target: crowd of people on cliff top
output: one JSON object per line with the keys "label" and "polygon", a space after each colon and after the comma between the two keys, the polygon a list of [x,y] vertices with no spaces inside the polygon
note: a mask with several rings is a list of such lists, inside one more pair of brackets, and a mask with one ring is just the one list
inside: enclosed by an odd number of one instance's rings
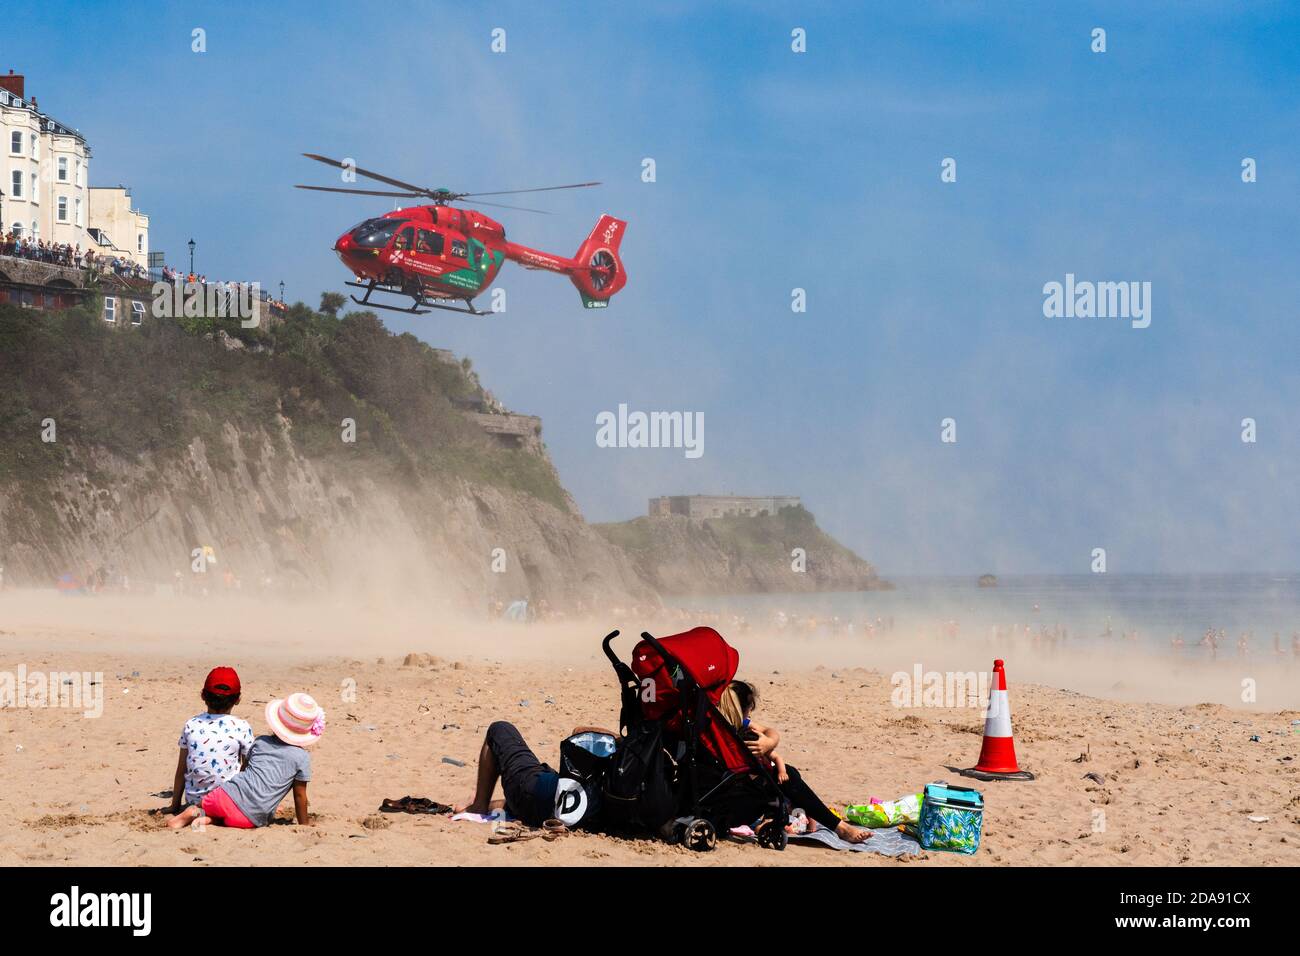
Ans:
{"label": "crowd of people on cliff top", "polygon": [[[145,281],[151,277],[149,271],[132,260],[122,257],[97,255],[93,249],[82,250],[79,244],[53,243],[22,236],[11,231],[0,234],[0,256],[16,258],[114,275],[120,278]],[[163,265],[162,279],[169,283],[188,283],[206,288],[211,285],[231,296],[244,293],[253,283],[209,281],[206,275],[182,272]],[[262,290],[259,297],[273,308],[283,310],[287,305]]]}
{"label": "crowd of people on cliff top", "polygon": [[136,262],[123,257],[110,257],[97,255],[93,249],[82,250],[79,244],[53,243],[16,234],[11,231],[0,235],[0,255],[74,268],[91,270],[106,274],[111,273],[122,278],[148,279],[148,272]]}
{"label": "crowd of people on cliff top", "polygon": [[[183,284],[200,287],[206,291],[209,287],[214,288],[225,295],[231,297],[241,296],[250,291],[254,284],[245,282],[211,280],[205,275],[192,272],[186,273],[163,265],[162,270],[162,279],[169,284]],[[272,308],[282,310],[288,307],[285,303],[269,295],[266,290],[260,289],[257,296]]]}

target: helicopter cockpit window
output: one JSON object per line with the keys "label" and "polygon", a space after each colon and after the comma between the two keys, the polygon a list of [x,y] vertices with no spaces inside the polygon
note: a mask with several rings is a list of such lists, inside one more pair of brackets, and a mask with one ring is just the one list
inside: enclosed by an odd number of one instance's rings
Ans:
{"label": "helicopter cockpit window", "polygon": [[421,254],[442,255],[444,247],[444,239],[443,234],[426,230],[419,230],[416,242],[416,252]]}
{"label": "helicopter cockpit window", "polygon": [[414,245],[415,239],[415,230],[411,227],[407,227],[400,232],[394,245],[394,249],[410,251]]}
{"label": "helicopter cockpit window", "polygon": [[359,247],[378,248],[385,246],[392,237],[394,233],[402,224],[399,220],[382,218],[377,218],[365,221],[352,231],[352,238]]}
{"label": "helicopter cockpit window", "polygon": [[453,239],[451,246],[451,254],[456,257],[463,258],[467,258],[467,243],[463,240],[457,239]]}

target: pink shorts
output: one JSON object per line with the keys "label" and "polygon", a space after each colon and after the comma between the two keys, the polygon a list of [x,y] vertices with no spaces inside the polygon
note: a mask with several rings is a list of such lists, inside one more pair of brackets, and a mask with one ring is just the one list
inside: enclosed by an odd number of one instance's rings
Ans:
{"label": "pink shorts", "polygon": [[256,827],[240,810],[223,788],[216,788],[205,795],[201,803],[201,809],[204,814],[212,819],[215,824],[233,828],[252,829]]}

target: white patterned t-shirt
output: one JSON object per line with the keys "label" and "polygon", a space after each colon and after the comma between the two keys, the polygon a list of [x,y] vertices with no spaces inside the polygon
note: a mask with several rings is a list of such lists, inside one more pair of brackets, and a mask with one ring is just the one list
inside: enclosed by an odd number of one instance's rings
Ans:
{"label": "white patterned t-shirt", "polygon": [[241,758],[249,753],[254,740],[251,727],[247,721],[229,714],[217,714],[203,713],[186,721],[177,745],[187,751],[185,782],[185,798],[187,803],[198,804],[207,793],[221,785],[240,771]]}

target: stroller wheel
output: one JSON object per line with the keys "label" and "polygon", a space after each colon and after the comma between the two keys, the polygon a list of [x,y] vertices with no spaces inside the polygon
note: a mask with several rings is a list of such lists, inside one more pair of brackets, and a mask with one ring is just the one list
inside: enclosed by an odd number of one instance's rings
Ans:
{"label": "stroller wheel", "polygon": [[716,829],[707,819],[697,818],[686,823],[682,832],[681,842],[687,847],[698,852],[703,852],[711,850],[716,846]]}

